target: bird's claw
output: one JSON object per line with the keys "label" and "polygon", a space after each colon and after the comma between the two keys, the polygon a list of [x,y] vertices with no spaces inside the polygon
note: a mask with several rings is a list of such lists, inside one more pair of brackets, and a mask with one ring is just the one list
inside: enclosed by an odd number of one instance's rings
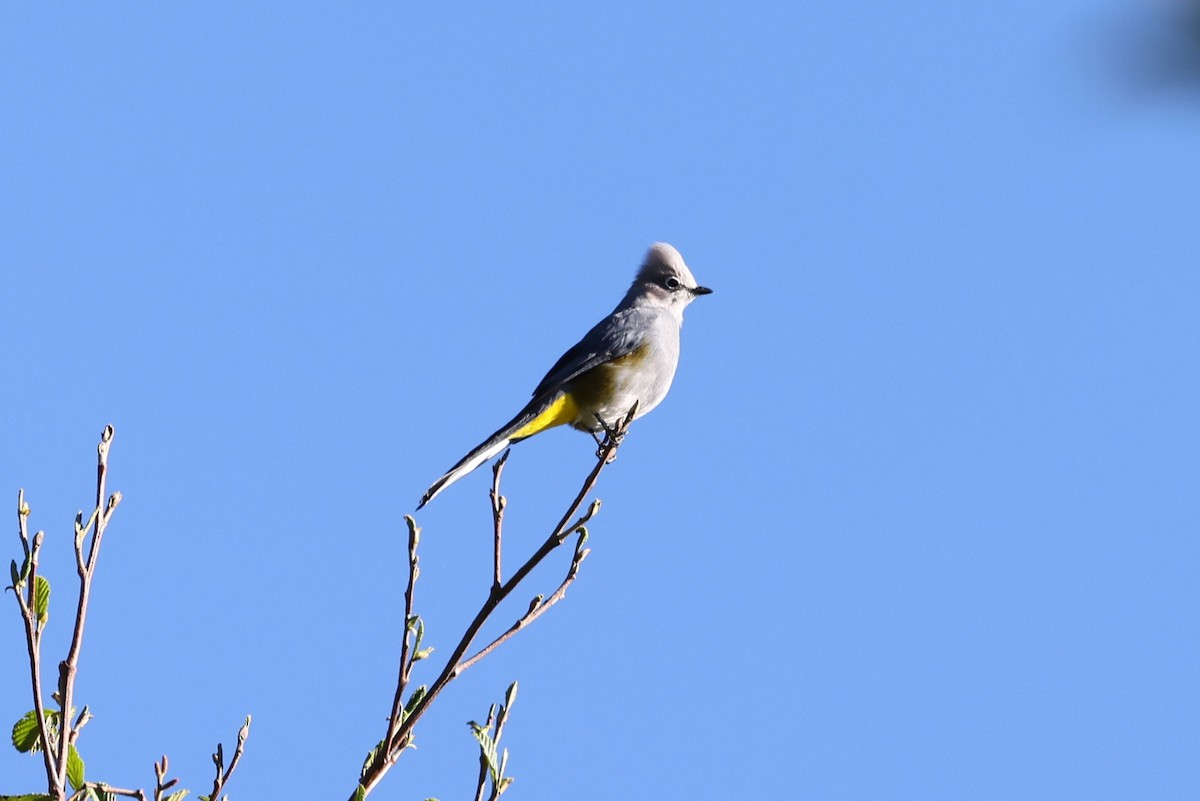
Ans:
{"label": "bird's claw", "polygon": [[[618,433],[615,427],[608,424],[599,414],[595,414],[596,419],[604,432],[604,438],[600,437],[596,431],[590,432],[597,445],[596,457],[599,458],[604,455],[604,450],[606,443],[610,441],[619,446],[624,438],[624,433]],[[605,464],[611,464],[616,458],[618,449],[614,448],[607,454]]]}

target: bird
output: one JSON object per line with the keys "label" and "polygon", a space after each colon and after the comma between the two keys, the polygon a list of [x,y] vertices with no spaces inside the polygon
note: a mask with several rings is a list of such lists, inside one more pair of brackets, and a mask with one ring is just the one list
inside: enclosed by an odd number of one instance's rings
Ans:
{"label": "bird", "polygon": [[438,494],[512,444],[556,426],[567,425],[595,436],[601,431],[609,431],[636,406],[634,420],[658,407],[670,388],[678,363],[684,309],[698,297],[712,293],[711,289],[698,285],[679,251],[668,243],[656,242],[649,249],[629,289],[611,313],[593,327],[553,365],[532,393],[532,399],[509,421],[471,451],[430,486],[416,507],[419,511]]}

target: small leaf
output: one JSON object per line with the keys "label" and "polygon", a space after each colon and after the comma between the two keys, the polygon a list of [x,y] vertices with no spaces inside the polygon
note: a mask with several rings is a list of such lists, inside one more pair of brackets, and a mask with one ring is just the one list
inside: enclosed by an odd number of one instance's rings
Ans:
{"label": "small leaf", "polygon": [[83,787],[85,782],[84,775],[85,769],[84,762],[80,756],[74,745],[68,744],[67,777],[69,783],[73,789],[77,791]]}
{"label": "small leaf", "polygon": [[10,574],[13,588],[16,588],[20,583],[21,577],[14,559],[10,563]]}
{"label": "small leaf", "polygon": [[[360,778],[365,777],[368,771],[378,759],[384,747],[384,741],[380,740],[377,744],[368,754],[364,761],[360,774]],[[363,788],[360,786],[360,790]]]}
{"label": "small leaf", "polygon": [[[23,753],[33,753],[41,750],[41,741],[35,710],[31,710],[24,715],[14,724],[11,737],[14,748]],[[58,713],[52,710],[45,710],[45,718],[49,736],[58,718]]]}
{"label": "small leaf", "polygon": [[506,709],[511,707],[517,694],[518,684],[515,680],[509,687],[506,692],[504,705]]}
{"label": "small leaf", "polygon": [[421,685],[412,693],[408,701],[405,705],[404,713],[407,717],[426,695],[427,689],[426,685]]}
{"label": "small leaf", "polygon": [[164,801],[180,801],[188,795],[190,791],[185,789],[182,789],[167,796]]}
{"label": "small leaf", "polygon": [[34,610],[37,621],[41,624],[45,624],[48,618],[49,609],[50,587],[50,583],[44,576],[38,575],[35,582],[35,587]]}
{"label": "small leaf", "polygon": [[473,735],[480,745],[482,755],[486,762],[493,784],[498,780],[499,776],[498,758],[496,745],[490,734],[490,730],[472,721],[470,724]]}
{"label": "small leaf", "polygon": [[420,650],[423,641],[424,633],[424,626],[423,621],[420,617],[414,615],[413,618],[414,623],[413,626],[415,634],[414,649]]}
{"label": "small leaf", "polygon": [[429,657],[434,651],[434,647],[431,646],[415,652],[412,659],[412,662],[420,661]]}
{"label": "small leaf", "polygon": [[363,786],[359,785],[356,790],[354,797],[354,801],[365,801],[366,795],[366,791]]}

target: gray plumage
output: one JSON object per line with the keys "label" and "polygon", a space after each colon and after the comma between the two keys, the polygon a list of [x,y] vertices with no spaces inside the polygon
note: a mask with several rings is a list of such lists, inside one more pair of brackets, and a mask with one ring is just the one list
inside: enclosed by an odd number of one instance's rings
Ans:
{"label": "gray plumage", "polygon": [[[679,335],[685,307],[694,299],[713,290],[698,286],[679,252],[667,243],[655,243],[649,250],[633,282],[620,304],[553,365],[534,391],[532,400],[511,420],[463,458],[429,488],[416,507],[420,509],[444,489],[513,443],[555,425],[567,424],[580,430],[595,432],[603,429],[597,415],[610,427],[627,414],[636,400],[638,406],[635,418],[648,413],[663,400],[673,380],[679,357]],[[542,414],[554,411],[553,421],[524,433]]]}

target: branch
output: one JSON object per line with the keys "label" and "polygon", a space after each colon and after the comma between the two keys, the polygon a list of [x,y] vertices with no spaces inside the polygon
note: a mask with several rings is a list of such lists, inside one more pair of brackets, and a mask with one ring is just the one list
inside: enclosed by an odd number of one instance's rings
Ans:
{"label": "branch", "polygon": [[[75,747],[81,733],[93,716],[85,704],[74,720],[74,686],[83,639],[91,589],[103,536],[121,499],[119,491],[106,498],[108,457],[114,433],[113,426],[105,426],[98,446],[96,506],[85,522],[81,511],[75,517],[74,555],[80,586],[72,637],[66,659],[59,664],[59,684],[53,699],[59,703],[59,710],[46,709],[43,702],[40,663],[41,638],[48,618],[49,584],[38,572],[40,552],[46,535],[40,531],[31,539],[28,532],[29,505],[25,503],[23,490],[18,493],[19,534],[24,554],[21,566],[11,563],[12,585],[25,628],[34,710],[21,718],[20,744],[14,727],[14,744],[20,750],[42,750],[47,777],[48,793],[35,796],[50,801],[80,801],[101,796],[120,796],[147,801],[145,790],[115,787],[101,781],[84,781],[68,796],[68,764],[83,770]],[[234,757],[226,770],[220,744],[213,757],[217,770],[213,797],[215,801],[240,761],[251,723],[249,716],[239,732]],[[154,765],[156,779],[154,801],[169,801],[171,797],[180,798],[189,791],[180,790],[167,797],[166,792],[178,783],[176,779],[167,779],[168,762],[165,756]],[[27,717],[36,721],[36,742],[33,729],[25,723]]]}
{"label": "branch", "polygon": [[47,776],[49,792],[53,798],[63,797],[63,786],[59,781],[51,746],[52,738],[44,707],[41,683],[41,658],[40,651],[42,628],[46,619],[39,616],[36,594],[40,550],[44,541],[44,531],[38,531],[31,541],[28,532],[28,518],[31,512],[30,507],[25,503],[23,489],[18,491],[18,510],[19,534],[24,554],[22,566],[19,571],[14,570],[12,589],[21,613],[26,641],[31,683],[40,747]]}
{"label": "branch", "polygon": [[141,801],[148,801],[144,791],[140,789],[133,789],[119,788],[108,785],[103,782],[86,782],[84,786],[75,795],[80,798],[87,798],[87,789],[91,789],[99,793],[107,793],[113,795],[135,798]]}
{"label": "branch", "polygon": [[[104,428],[98,448],[96,499],[95,510],[89,518],[88,524],[81,524],[82,513],[77,514],[76,521],[75,552],[80,585],[74,629],[67,657],[59,666],[59,699],[61,714],[59,722],[60,730],[57,744],[56,767],[56,782],[59,789],[66,787],[68,756],[71,738],[70,718],[73,708],[74,687],[86,620],[92,580],[103,535],[122,495],[118,492],[105,499],[108,456],[115,429],[109,425]],[[89,525],[93,528],[85,558],[84,543]]]}
{"label": "branch", "polygon": [[[249,733],[251,721],[251,716],[248,715],[238,733],[234,754],[227,769],[224,768],[223,744],[218,743],[216,752],[212,756],[216,771],[212,792],[208,797],[209,801],[221,801],[221,792],[236,768],[243,754],[245,742]],[[164,766],[166,761],[164,756]]]}
{"label": "branch", "polygon": [[[425,692],[414,693],[398,725],[393,728],[398,702],[393,703],[393,715],[389,720],[389,734],[367,758],[351,801],[360,801],[373,790],[412,740],[412,730],[442,690],[459,675],[542,614],[547,609],[562,598],[588,551],[582,548],[587,532],[581,528],[599,509],[599,501],[593,502],[587,512],[571,523],[587,495],[592,491],[602,471],[612,460],[636,412],[637,403],[615,427],[604,426],[605,434],[597,452],[597,462],[555,528],[533,555],[506,581],[501,581],[500,568],[501,532],[505,500],[498,490],[504,456],[494,470],[492,501],[494,533],[494,564],[492,589],[447,660],[441,672]],[[464,661],[464,657],[482,628],[497,608],[540,563],[575,531],[582,531],[567,576],[552,596],[544,604],[539,597],[516,624],[479,653]],[[402,648],[401,679],[407,686],[407,676],[404,657],[407,653],[408,628]],[[410,589],[415,579],[415,554],[410,550]],[[397,686],[397,701],[402,697],[405,687]],[[411,608],[406,608],[406,620],[411,619]],[[406,515],[411,530],[416,524]],[[406,607],[410,601],[406,591]]]}
{"label": "branch", "polygon": [[539,595],[534,598],[525,614],[520,618],[506,631],[470,658],[463,661],[457,668],[457,674],[464,672],[539,617],[552,606],[564,598],[568,587],[576,578],[579,567],[591,550],[582,547],[589,536],[582,522],[591,518],[593,514],[599,510],[600,505],[597,500],[582,519],[580,525],[572,527],[571,531],[578,531],[580,535],[577,541],[575,552],[568,568],[566,576],[555,592],[547,600]]}
{"label": "branch", "polygon": [[154,763],[154,770],[156,781],[154,795],[154,801],[164,801],[164,794],[177,783],[178,779],[167,779],[169,764],[167,756],[164,754],[160,761]]}
{"label": "branch", "polygon": [[493,483],[490,495],[493,516],[494,542],[494,573],[492,590],[493,594],[500,589],[502,582],[501,562],[503,514],[507,503],[506,499],[500,492],[500,481],[502,472],[511,450],[506,450],[493,467]]}
{"label": "branch", "polygon": [[[386,747],[396,743],[396,735],[404,716],[404,695],[410,680],[411,669],[419,654],[422,659],[429,652],[422,652],[420,647],[423,636],[423,622],[414,613],[415,584],[420,572],[417,551],[421,531],[411,516],[406,515],[405,519],[408,529],[408,552],[409,576],[404,595],[405,602],[404,617],[405,632],[403,637],[398,681],[388,725],[387,735],[382,742]],[[400,752],[407,743],[403,743],[397,748],[389,747],[384,750]]]}
{"label": "branch", "polygon": [[488,778],[491,778],[492,790],[487,801],[496,801],[514,781],[513,777],[505,775],[508,754],[507,749],[500,750],[499,745],[507,719],[516,696],[517,683],[513,682],[506,692],[505,699],[498,709],[496,704],[491,704],[485,724],[481,725],[473,721],[468,723],[480,747],[480,768],[474,801],[482,801]]}

